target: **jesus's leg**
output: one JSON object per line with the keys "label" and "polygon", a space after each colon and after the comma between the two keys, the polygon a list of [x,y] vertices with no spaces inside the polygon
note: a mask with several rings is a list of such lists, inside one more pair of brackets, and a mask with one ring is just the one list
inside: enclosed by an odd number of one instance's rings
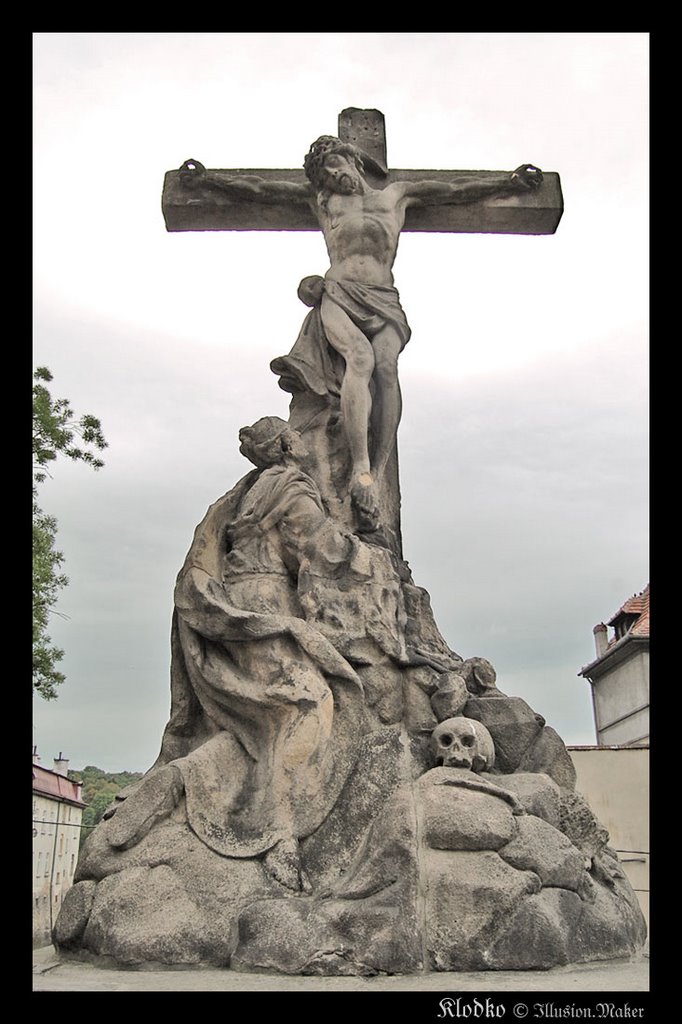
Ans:
{"label": "jesus's leg", "polygon": [[376,388],[372,413],[372,424],[374,432],[374,456],[372,462],[372,475],[375,480],[379,480],[383,474],[395,443],[402,412],[402,402],[398,376],[397,361],[403,342],[394,327],[387,325],[373,337],[373,345],[375,360],[374,376]]}
{"label": "jesus's leg", "polygon": [[355,326],[346,313],[325,296],[322,301],[321,312],[322,321],[328,341],[344,358],[346,366],[340,397],[342,419],[351,457],[351,494],[355,506],[366,520],[365,527],[370,528],[377,516],[368,448],[368,430],[371,402],[369,386],[375,364],[373,348],[364,334]]}

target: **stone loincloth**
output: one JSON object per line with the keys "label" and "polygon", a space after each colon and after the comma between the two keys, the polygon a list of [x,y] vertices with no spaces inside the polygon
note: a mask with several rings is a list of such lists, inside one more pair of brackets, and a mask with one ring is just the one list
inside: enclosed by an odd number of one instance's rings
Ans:
{"label": "stone loincloth", "polygon": [[390,286],[370,286],[352,281],[341,282],[331,279],[324,279],[324,294],[346,312],[353,322],[370,338],[389,323],[396,329],[401,339],[401,351],[409,340],[411,332],[400,303],[398,290]]}
{"label": "stone loincloth", "polygon": [[339,281],[313,276],[303,280],[299,288],[299,296],[304,303],[313,307],[305,320],[296,342],[288,355],[273,360],[270,365],[273,372],[280,377],[280,388],[291,393],[310,391],[318,395],[339,394],[345,367],[344,359],[328,342],[321,319],[320,306],[323,294],[341,308],[367,337],[370,342],[375,334],[389,324],[395,328],[401,340],[401,352],[409,340],[411,331],[401,306],[397,289],[390,286],[372,286],[353,281]]}

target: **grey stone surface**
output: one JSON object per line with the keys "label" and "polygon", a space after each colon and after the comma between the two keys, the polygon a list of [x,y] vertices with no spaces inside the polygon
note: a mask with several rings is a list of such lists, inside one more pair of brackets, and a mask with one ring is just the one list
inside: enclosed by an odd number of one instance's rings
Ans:
{"label": "grey stone surface", "polygon": [[516,835],[498,851],[503,859],[517,869],[534,871],[539,877],[543,886],[567,889],[580,893],[585,891],[587,881],[583,856],[565,835],[540,818],[532,815],[522,815],[516,819]]}
{"label": "grey stone surface", "polygon": [[[612,899],[604,888],[595,888],[594,900],[583,900],[574,892],[561,888],[545,888],[520,903],[491,947],[488,957],[490,968],[507,970],[546,969],[558,965],[596,959],[627,957],[643,944],[642,922],[629,899]],[[524,936],[524,942],[519,942],[519,936]]]}
{"label": "grey stone surface", "polygon": [[425,931],[431,969],[451,971],[484,970],[490,966],[487,960],[487,950],[497,932],[503,927],[525,895],[540,891],[541,885],[538,876],[531,872],[520,872],[510,866],[495,852],[460,852],[423,850],[423,875],[425,882]]}
{"label": "grey stone surface", "polygon": [[229,920],[217,923],[206,915],[190,896],[170,866],[161,864],[154,867],[127,869],[110,876],[98,884],[93,907],[84,937],[83,946],[95,954],[110,957],[122,964],[132,966],[147,962],[180,965],[206,963],[227,966],[233,944]]}
{"label": "grey stone surface", "polygon": [[[450,784],[446,776],[453,770],[436,768],[421,777],[419,798],[422,805],[424,842],[431,848],[449,850],[483,850],[494,851],[507,844],[516,835],[517,825],[512,808],[506,800],[492,792],[484,792],[480,789],[466,788],[461,779],[456,781],[461,784]],[[473,777],[471,785],[475,785],[473,773],[462,772]]]}
{"label": "grey stone surface", "polygon": [[582,909],[581,900],[575,892],[559,888],[550,888],[531,895],[518,906],[510,917],[490,948],[487,959],[490,968],[510,970],[544,969],[568,963],[571,958],[570,953],[571,931],[579,920]]}
{"label": "grey stone surface", "polygon": [[544,725],[544,720],[534,712],[524,700],[518,697],[509,697],[498,692],[493,695],[471,696],[464,709],[464,715],[481,722],[491,733],[495,745],[496,755],[496,768],[504,773],[513,772],[518,769],[528,749],[534,745]]}
{"label": "grey stone surface", "polygon": [[483,772],[480,777],[487,780],[513,792],[526,812],[542,819],[557,828],[560,828],[561,814],[562,792],[555,782],[546,775],[541,773],[535,774],[520,772],[498,775]]}
{"label": "grey stone surface", "polygon": [[362,901],[349,902],[332,899],[322,902],[305,899],[267,901],[251,905],[240,917],[240,941],[232,961],[235,970],[265,970],[294,974],[312,974],[324,976],[393,974],[418,971],[422,965],[414,912],[405,919],[401,900],[394,901],[394,893],[371,896]]}
{"label": "grey stone surface", "polygon": [[496,672],[493,666],[487,659],[479,657],[474,657],[466,659],[458,669],[459,674],[463,678],[470,693],[475,696],[489,695],[495,695],[497,691],[496,678]]}
{"label": "grey stone surface", "polygon": [[623,873],[613,876],[612,885],[595,885],[594,901],[582,901],[580,917],[570,931],[569,962],[587,961],[594,958],[597,949],[599,958],[616,958],[632,955],[642,948],[646,939],[646,928],[637,899]]}
{"label": "grey stone surface", "polygon": [[55,941],[61,948],[77,947],[82,938],[91,913],[97,884],[93,881],[85,881],[73,885],[67,892],[62,903],[55,927]]}
{"label": "grey stone surface", "polygon": [[588,860],[592,861],[603,853],[607,846],[609,836],[607,831],[595,817],[584,797],[577,792],[562,790],[559,806],[560,818],[558,826],[569,838]]}
{"label": "grey stone surface", "polygon": [[442,722],[450,718],[460,716],[469,696],[465,680],[461,674],[453,672],[446,674],[431,698],[431,704],[438,721]]}
{"label": "grey stone surface", "polygon": [[[600,829],[579,794],[561,789],[547,775],[530,773],[494,774],[443,765],[426,773],[420,778],[418,799],[422,848],[420,858],[422,885],[425,890],[425,932],[431,967],[438,969],[542,969],[584,958],[588,944],[596,957],[627,956],[643,942],[642,921],[633,892],[618,893],[626,877],[609,851],[590,847]],[[454,733],[452,723],[446,722],[433,731],[437,740],[444,727]],[[444,851],[440,860],[432,855],[435,850]],[[473,856],[463,859],[460,851],[469,851]]]}
{"label": "grey stone surface", "polygon": [[84,948],[94,953],[111,957],[122,964],[134,965],[155,962],[167,964],[208,963],[227,965],[237,942],[237,921],[240,910],[254,899],[266,896],[272,899],[288,890],[265,872],[258,860],[218,858],[185,828],[170,825],[159,829],[155,839],[150,838],[143,849],[136,849],[120,855],[116,868],[99,883],[82,943]]}
{"label": "grey stone surface", "polygon": [[629,992],[649,992],[649,959],[644,955],[615,960],[583,963],[541,971],[424,972],[390,976],[308,976],[242,972],[212,968],[172,970],[154,968],[141,971],[116,970],[103,965],[103,961],[87,962],[58,954],[51,945],[33,951],[33,991],[38,992],[233,992],[258,997],[259,993],[278,1001],[280,993],[312,993],[361,992],[380,996],[387,993],[418,992],[429,998],[437,993],[519,992],[524,993],[594,993],[596,997],[605,992],[621,993],[625,1002]]}
{"label": "grey stone surface", "polygon": [[561,739],[554,729],[545,725],[523,755],[518,765],[518,771],[525,772],[539,772],[548,775],[561,787],[567,789],[574,789],[576,784],[576,770],[570,755]]}

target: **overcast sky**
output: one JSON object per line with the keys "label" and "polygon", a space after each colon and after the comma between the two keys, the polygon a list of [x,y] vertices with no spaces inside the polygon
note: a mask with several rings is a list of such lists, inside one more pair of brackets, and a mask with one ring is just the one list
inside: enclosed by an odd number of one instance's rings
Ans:
{"label": "overcast sky", "polygon": [[299,280],[329,267],[320,233],[166,233],[161,211],[163,174],[191,157],[211,168],[298,167],[318,134],[336,134],[338,113],[347,106],[381,109],[386,117],[389,167],[510,170],[525,161],[560,174],[566,210],[555,236],[404,234],[394,273],[413,335],[399,362],[405,407],[399,437],[404,549],[416,582],[429,590],[438,626],[454,651],[494,662],[501,690],[525,698],[570,744],[595,743],[589,685],[576,673],[594,658],[592,628],[648,583],[648,36],[643,33],[236,34],[222,33],[37,33],[35,37],[35,309],[34,364],[51,368],[53,393],[100,417],[109,446],[102,471],[60,462],[39,492],[43,508],[56,516],[69,584],[50,623],[53,640],[66,650],[58,701],[34,700],[33,741],[47,767],[61,750],[75,769],[91,763],[109,771],[146,770],[156,757],[169,710],[169,639],[174,581],[204,510],[250,468],[238,452],[237,429],[263,415],[288,416],[288,396],[279,389],[268,362],[291,348],[307,310],[295,296]]}

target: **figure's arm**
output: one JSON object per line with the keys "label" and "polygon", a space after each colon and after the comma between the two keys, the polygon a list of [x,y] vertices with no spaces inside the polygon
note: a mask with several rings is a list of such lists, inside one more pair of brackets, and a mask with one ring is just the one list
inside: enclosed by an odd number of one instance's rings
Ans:
{"label": "figure's arm", "polygon": [[540,169],[530,164],[524,164],[511,173],[502,172],[480,177],[473,175],[456,182],[430,181],[412,181],[396,182],[389,187],[399,191],[406,205],[465,204],[487,198],[498,197],[536,190],[542,183],[543,175]]}
{"label": "figure's arm", "polygon": [[209,171],[198,161],[191,159],[184,162],[178,171],[181,184],[187,189],[208,188],[217,189],[236,199],[250,199],[261,202],[278,202],[283,200],[298,202],[310,202],[315,197],[309,184],[265,179],[257,175],[228,175]]}

